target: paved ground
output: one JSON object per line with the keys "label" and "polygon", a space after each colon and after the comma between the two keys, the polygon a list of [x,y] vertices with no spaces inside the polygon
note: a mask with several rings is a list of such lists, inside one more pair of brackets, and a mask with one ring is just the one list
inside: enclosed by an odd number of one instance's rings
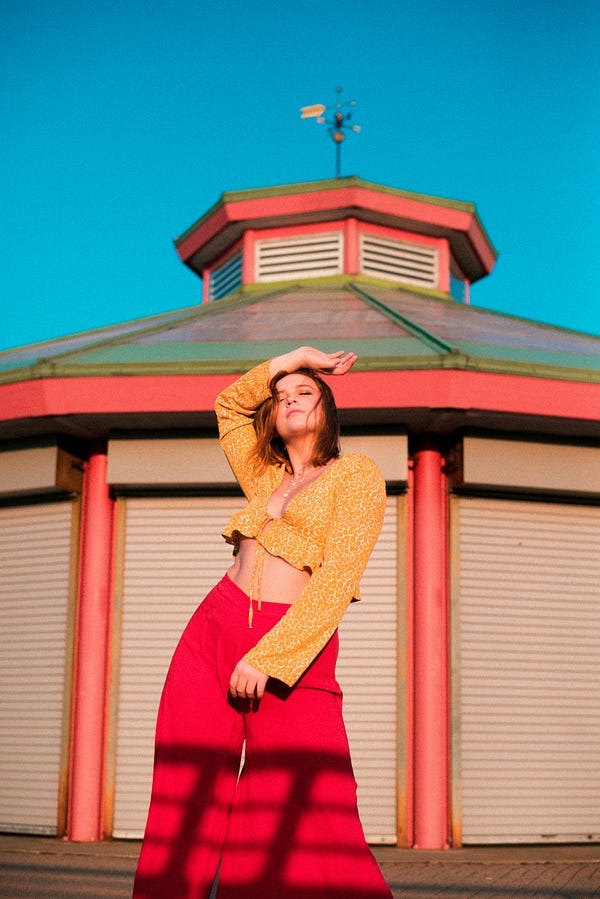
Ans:
{"label": "paved ground", "polygon": [[555,847],[470,848],[443,852],[413,851],[383,848],[376,850],[376,854],[395,897],[406,899],[427,899],[440,896],[458,899],[511,899],[516,896],[525,899],[581,899],[600,896],[600,846]]}
{"label": "paved ground", "polygon": [[[457,899],[516,899],[589,899],[600,896],[600,846],[472,848],[442,852],[401,850],[391,847],[379,847],[375,852],[395,897],[406,899],[431,899],[442,896]],[[140,843],[124,841],[92,844],[70,843],[49,838],[0,835],[0,898],[12,899],[128,899]]]}

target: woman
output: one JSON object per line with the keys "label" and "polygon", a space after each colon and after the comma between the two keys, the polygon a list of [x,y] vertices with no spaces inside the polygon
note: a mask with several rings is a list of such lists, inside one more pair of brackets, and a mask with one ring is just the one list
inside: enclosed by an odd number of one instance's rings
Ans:
{"label": "woman", "polygon": [[356,807],[356,789],[341,709],[341,692],[335,677],[338,625],[351,599],[359,599],[359,581],[381,528],[385,499],[384,479],[372,461],[364,455],[339,456],[337,410],[329,387],[316,372],[343,376],[355,363],[356,355],[339,351],[331,355],[306,346],[252,368],[217,397],[216,406],[221,444],[249,504],[229,521],[223,535],[234,547],[234,564],[193,615],[174,654],[162,695],[157,724],[154,778],[148,821],[134,888],[134,897],[210,897],[218,870],[217,899],[389,899],[391,894],[364,839]]}

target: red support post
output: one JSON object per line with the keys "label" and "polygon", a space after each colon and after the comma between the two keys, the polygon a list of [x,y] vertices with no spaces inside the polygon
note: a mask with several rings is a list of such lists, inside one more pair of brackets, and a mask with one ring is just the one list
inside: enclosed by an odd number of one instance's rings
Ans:
{"label": "red support post", "polygon": [[249,229],[244,232],[242,240],[242,284],[245,285],[255,283],[257,279],[255,269],[255,255],[256,233],[253,229]]}
{"label": "red support post", "polygon": [[408,469],[408,482],[406,536],[406,615],[405,624],[406,666],[405,671],[406,685],[405,732],[405,764],[404,779],[399,792],[405,791],[405,795],[400,797],[399,812],[399,844],[410,849],[414,844],[414,722],[415,718],[414,701],[414,542],[414,497],[414,460],[410,459]]}
{"label": "red support post", "polygon": [[86,465],[84,482],[81,537],[80,570],[75,657],[71,769],[68,838],[77,841],[94,841],[102,838],[103,785],[108,646],[109,640],[112,544],[114,504],[110,498],[106,477],[107,460],[106,449],[102,447],[94,450]]}
{"label": "red support post", "polygon": [[345,234],[344,271],[345,274],[354,275],[360,273],[360,260],[358,223],[357,219],[351,217],[345,220],[345,226],[344,230]]}
{"label": "red support post", "polygon": [[433,441],[421,446],[415,457],[414,567],[415,587],[414,632],[414,848],[431,849],[448,848],[448,808],[449,782],[448,727],[449,706],[448,691],[448,673],[447,544],[447,526],[442,453]]}

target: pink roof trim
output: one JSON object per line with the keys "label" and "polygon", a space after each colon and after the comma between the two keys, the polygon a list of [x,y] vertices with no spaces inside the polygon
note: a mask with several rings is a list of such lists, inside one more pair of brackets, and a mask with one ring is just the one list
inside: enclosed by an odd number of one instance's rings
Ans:
{"label": "pink roof trim", "polygon": [[205,245],[229,224],[248,222],[248,228],[257,220],[286,216],[304,216],[317,213],[333,212],[342,208],[360,208],[383,214],[390,215],[409,222],[421,223],[464,233],[468,237],[484,268],[490,273],[494,265],[496,257],[474,213],[422,200],[401,197],[360,186],[347,186],[340,189],[293,193],[283,196],[275,196],[226,201],[211,215],[202,220],[199,224],[178,246],[178,255],[186,263],[201,247]]}
{"label": "pink roof trim", "polygon": [[[592,420],[599,420],[598,385],[593,384],[486,373],[445,370],[414,371],[358,372],[332,382],[337,402],[340,409],[415,408],[467,409]],[[217,393],[234,379],[234,375],[177,376],[52,378],[2,385],[0,389],[1,421],[75,414],[120,414],[212,411]]]}

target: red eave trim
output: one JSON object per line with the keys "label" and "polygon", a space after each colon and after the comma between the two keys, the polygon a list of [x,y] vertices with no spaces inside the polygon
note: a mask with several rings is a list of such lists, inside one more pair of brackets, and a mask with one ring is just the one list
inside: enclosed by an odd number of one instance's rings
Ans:
{"label": "red eave trim", "polygon": [[232,204],[225,204],[212,215],[201,223],[196,230],[191,233],[186,240],[177,246],[177,252],[182,261],[186,262],[200,247],[207,243],[228,225],[232,220],[228,213],[228,207]]}
{"label": "red eave trim", "polygon": [[495,252],[490,245],[482,230],[476,217],[472,216],[469,226],[466,232],[469,239],[483,266],[489,275],[496,264],[496,256]]}
{"label": "red eave trim", "polygon": [[229,223],[248,221],[250,227],[255,219],[333,211],[340,208],[362,208],[407,220],[462,232],[468,236],[484,267],[489,273],[495,265],[495,256],[473,213],[415,199],[400,197],[362,187],[347,187],[338,189],[225,202],[213,215],[203,221],[178,247],[178,254],[185,263]]}
{"label": "red eave trim", "polygon": [[219,391],[233,380],[232,376],[205,375],[201,376],[149,376],[145,377],[127,376],[43,379],[0,386],[0,421],[36,417],[80,414],[121,414],[206,411],[214,408],[214,400]]}
{"label": "red eave trim", "polygon": [[[516,414],[599,420],[598,385],[594,384],[455,370],[358,372],[341,379],[331,379],[338,405],[341,409],[414,408],[467,409]],[[0,386],[0,421],[72,415],[195,412],[212,411],[216,394],[235,379],[235,375],[190,375],[186,376],[127,376],[43,379]]]}
{"label": "red eave trim", "polygon": [[333,387],[339,408],[416,408],[478,410],[513,414],[559,417],[599,421],[599,385],[586,383],[488,373],[453,370],[427,370],[358,373],[335,381]]}

